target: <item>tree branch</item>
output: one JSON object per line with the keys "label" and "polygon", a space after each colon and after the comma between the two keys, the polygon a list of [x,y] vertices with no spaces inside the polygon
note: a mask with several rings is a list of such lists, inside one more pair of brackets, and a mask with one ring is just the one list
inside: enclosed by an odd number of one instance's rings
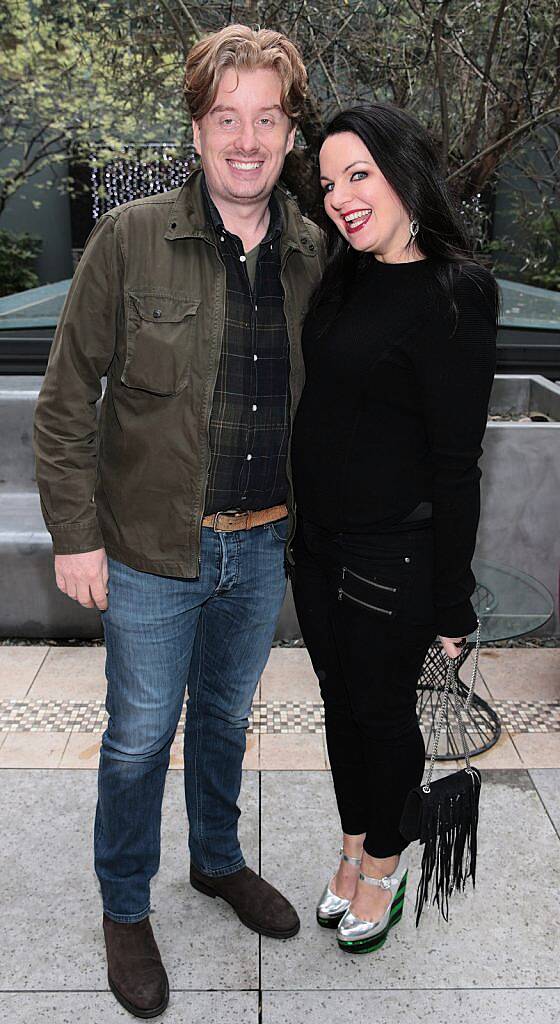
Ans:
{"label": "tree branch", "polygon": [[311,63],[321,58],[337,40],[355,16],[364,5],[361,0],[357,5],[344,20],[333,36],[317,54],[312,58]]}
{"label": "tree branch", "polygon": [[442,50],[443,26],[450,0],[444,0],[433,25],[436,72],[438,83],[441,123],[441,155],[442,168],[445,174],[448,166],[449,150],[449,111],[446,80],[444,60]]}
{"label": "tree branch", "polygon": [[184,14],[191,26],[198,40],[202,39],[204,34],[184,0],[177,0],[178,5]]}
{"label": "tree branch", "polygon": [[500,5],[497,12],[489,42],[483,72],[483,77],[477,107],[465,150],[465,156],[468,161],[476,146],[481,124],[483,120],[487,94],[489,86],[489,80],[494,53],[501,25],[507,6],[508,0],[500,0]]}
{"label": "tree branch", "polygon": [[[456,46],[448,39],[442,36],[442,44],[446,47],[468,67],[480,80],[483,80],[484,74],[482,69],[478,67],[474,59],[467,53],[459,40],[455,40]],[[497,98],[499,94],[499,89],[492,79],[487,79],[489,89],[491,88]]]}
{"label": "tree branch", "polygon": [[190,41],[183,31],[182,27],[174,12],[166,0],[160,0],[161,5],[166,11],[176,30],[178,36],[180,40],[184,55],[186,55],[191,45]]}
{"label": "tree branch", "polygon": [[533,80],[532,84],[533,92],[535,92],[537,84],[539,80],[544,67],[547,65],[548,56],[551,45],[553,43],[560,19],[556,18],[553,22],[549,33],[541,50],[539,62],[532,76]]}
{"label": "tree branch", "polygon": [[[323,71],[336,100],[339,110],[342,108],[341,100],[335,83],[317,47],[315,33],[309,16],[307,13],[306,18],[308,23],[312,40],[316,49],[315,56]],[[307,11],[307,2],[305,1],[305,7]]]}
{"label": "tree branch", "polygon": [[544,119],[560,113],[560,106],[543,111],[540,114],[519,126],[512,131],[497,140],[470,159],[460,167],[447,176],[447,182],[463,174],[469,168],[488,155],[503,147],[517,137],[529,131]]}

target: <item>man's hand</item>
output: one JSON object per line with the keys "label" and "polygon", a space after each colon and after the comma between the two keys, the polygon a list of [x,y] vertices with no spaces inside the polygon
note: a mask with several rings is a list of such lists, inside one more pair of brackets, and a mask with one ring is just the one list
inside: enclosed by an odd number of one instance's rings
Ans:
{"label": "man's hand", "polygon": [[65,594],[87,608],[97,607],[101,611],[107,610],[108,604],[107,598],[108,588],[108,563],[105,548],[101,548],[93,551],[74,554],[63,554],[55,555],[55,573],[57,586]]}

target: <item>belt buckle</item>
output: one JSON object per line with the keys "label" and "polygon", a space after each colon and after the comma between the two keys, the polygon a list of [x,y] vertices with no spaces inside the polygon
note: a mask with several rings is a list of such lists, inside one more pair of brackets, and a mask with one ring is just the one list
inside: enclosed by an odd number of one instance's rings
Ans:
{"label": "belt buckle", "polygon": [[214,516],[213,527],[214,532],[225,532],[223,531],[219,531],[218,523],[219,517],[223,515],[233,517],[245,517],[247,521],[248,514],[250,513],[237,510],[233,510],[229,511],[218,511]]}

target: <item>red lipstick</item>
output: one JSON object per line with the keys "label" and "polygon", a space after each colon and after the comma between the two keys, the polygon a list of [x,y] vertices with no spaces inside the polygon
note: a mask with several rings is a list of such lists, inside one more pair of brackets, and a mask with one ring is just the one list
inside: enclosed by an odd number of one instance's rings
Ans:
{"label": "red lipstick", "polygon": [[354,234],[363,228],[368,222],[372,214],[371,210],[366,216],[365,214],[364,219],[357,222],[347,222],[345,218],[352,213],[361,213],[365,208],[358,208],[347,212],[343,216],[343,220],[346,232],[349,234]]}

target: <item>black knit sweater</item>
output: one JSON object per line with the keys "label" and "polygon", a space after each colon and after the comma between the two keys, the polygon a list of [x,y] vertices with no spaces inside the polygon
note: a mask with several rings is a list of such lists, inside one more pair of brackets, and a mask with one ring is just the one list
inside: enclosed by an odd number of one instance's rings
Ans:
{"label": "black knit sweater", "polygon": [[333,532],[382,532],[393,528],[421,502],[432,501],[435,545],[435,584],[436,628],[440,635],[452,637],[467,634],[477,626],[470,598],[476,584],[470,566],[475,544],[480,505],[478,464],[495,364],[495,338],[490,274],[479,268],[455,273],[454,293],[458,316],[454,320],[447,297],[436,280],[434,260],[388,265],[367,256],[344,304],[324,334],[319,330],[332,316],[327,305],[308,315],[302,337],[307,379],[295,421],[292,450],[296,505],[303,517]]}

